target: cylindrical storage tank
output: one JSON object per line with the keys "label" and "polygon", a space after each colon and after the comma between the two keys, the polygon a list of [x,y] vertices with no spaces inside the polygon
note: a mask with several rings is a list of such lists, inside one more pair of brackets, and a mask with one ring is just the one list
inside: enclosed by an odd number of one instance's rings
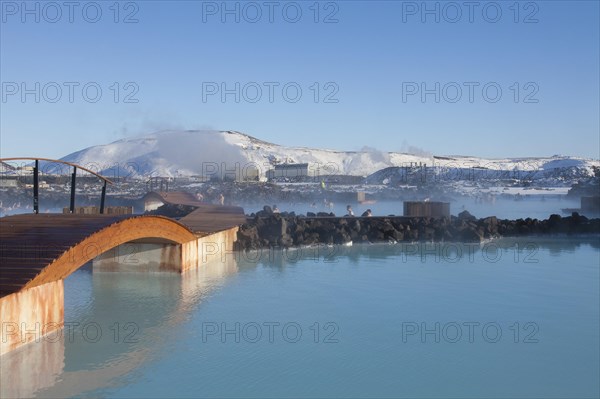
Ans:
{"label": "cylindrical storage tank", "polygon": [[581,197],[581,208],[582,212],[596,213],[600,213],[600,196],[590,196],[588,197]]}

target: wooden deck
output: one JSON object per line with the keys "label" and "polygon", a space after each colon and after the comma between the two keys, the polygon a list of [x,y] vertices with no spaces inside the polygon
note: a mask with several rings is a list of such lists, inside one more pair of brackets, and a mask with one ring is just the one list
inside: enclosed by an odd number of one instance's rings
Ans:
{"label": "wooden deck", "polygon": [[225,206],[204,204],[196,205],[197,209],[186,216],[178,220],[181,223],[197,234],[205,235],[220,231],[226,230],[232,227],[241,225],[246,222],[246,217],[243,208],[234,206]]}
{"label": "wooden deck", "polygon": [[197,206],[205,205],[204,203],[198,200],[194,194],[186,192],[181,191],[167,192],[163,192],[153,191],[146,194],[143,198],[145,201],[154,199],[162,202],[166,204],[176,205]]}
{"label": "wooden deck", "polygon": [[234,226],[238,226],[246,222],[246,218],[243,208],[235,206],[225,206],[208,204],[198,200],[194,194],[180,191],[173,192],[150,192],[144,196],[143,200],[155,200],[160,201],[166,204],[177,205],[183,205],[197,208],[192,212],[178,221],[197,234],[204,235],[209,234],[228,229]]}

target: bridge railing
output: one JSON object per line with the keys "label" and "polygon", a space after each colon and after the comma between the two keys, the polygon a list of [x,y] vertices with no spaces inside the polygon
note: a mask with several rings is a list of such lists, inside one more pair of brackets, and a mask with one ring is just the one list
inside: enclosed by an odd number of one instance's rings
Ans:
{"label": "bridge railing", "polygon": [[34,213],[39,214],[39,161],[43,161],[59,163],[73,167],[73,171],[71,175],[70,205],[69,209],[72,214],[75,210],[75,193],[77,169],[87,172],[99,178],[103,183],[101,195],[100,210],[100,214],[104,214],[106,193],[107,184],[113,184],[113,182],[105,177],[91,170],[76,164],[65,161],[45,158],[33,157],[13,157],[9,158],[0,158],[0,162],[5,162],[21,160],[27,160],[34,161],[35,165],[33,169],[33,205]]}

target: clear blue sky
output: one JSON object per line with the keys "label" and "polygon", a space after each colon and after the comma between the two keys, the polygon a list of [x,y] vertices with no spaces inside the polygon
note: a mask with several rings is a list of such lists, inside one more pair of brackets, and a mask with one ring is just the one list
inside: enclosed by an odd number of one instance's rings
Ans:
{"label": "clear blue sky", "polygon": [[[414,146],[436,154],[462,154],[494,157],[541,156],[559,154],[600,158],[599,95],[599,1],[575,1],[499,2],[476,2],[472,10],[462,2],[426,2],[428,9],[439,8],[439,14],[424,14],[423,2],[365,1],[320,2],[316,8],[313,1],[285,2],[227,2],[228,9],[239,7],[239,23],[234,14],[226,14],[221,2],[181,1],[120,2],[117,16],[113,1],[98,2],[103,15],[96,17],[96,5],[78,1],[71,11],[59,0],[60,16],[54,6],[28,1],[29,15],[20,2],[2,1],[0,68],[2,87],[1,118],[1,156],[63,156],[73,151],[135,135],[169,128],[238,130],[279,144],[353,150],[368,146],[396,152]],[[221,100],[221,82],[231,89],[240,84],[239,103],[231,93]],[[94,104],[95,87],[102,88],[102,96]],[[294,104],[296,86],[302,88],[302,96]],[[422,84],[434,91],[421,98]],[[435,102],[436,81],[439,85],[439,102]],[[261,87],[262,97],[257,100],[256,84]],[[124,102],[127,93],[138,103]],[[503,95],[494,103],[498,86]],[[282,86],[291,83],[285,98]],[[298,8],[303,14],[292,24]],[[88,98],[81,91],[88,83]],[[72,103],[69,98],[69,84],[73,89]],[[274,89],[271,103],[268,84]],[[22,88],[33,91],[22,97]],[[457,101],[457,86],[463,94]]]}

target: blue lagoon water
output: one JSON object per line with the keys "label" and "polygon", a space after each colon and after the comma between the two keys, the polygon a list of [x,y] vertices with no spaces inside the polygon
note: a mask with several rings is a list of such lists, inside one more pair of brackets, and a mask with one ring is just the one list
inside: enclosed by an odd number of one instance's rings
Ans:
{"label": "blue lagoon water", "polygon": [[65,331],[52,342],[45,339],[2,357],[2,394],[42,397],[335,397],[598,397],[600,368],[600,306],[599,289],[600,239],[596,238],[504,239],[482,245],[436,244],[356,245],[352,247],[327,247],[230,255],[225,260],[184,275],[131,273],[96,273],[90,268],[80,269],[65,281]]}

